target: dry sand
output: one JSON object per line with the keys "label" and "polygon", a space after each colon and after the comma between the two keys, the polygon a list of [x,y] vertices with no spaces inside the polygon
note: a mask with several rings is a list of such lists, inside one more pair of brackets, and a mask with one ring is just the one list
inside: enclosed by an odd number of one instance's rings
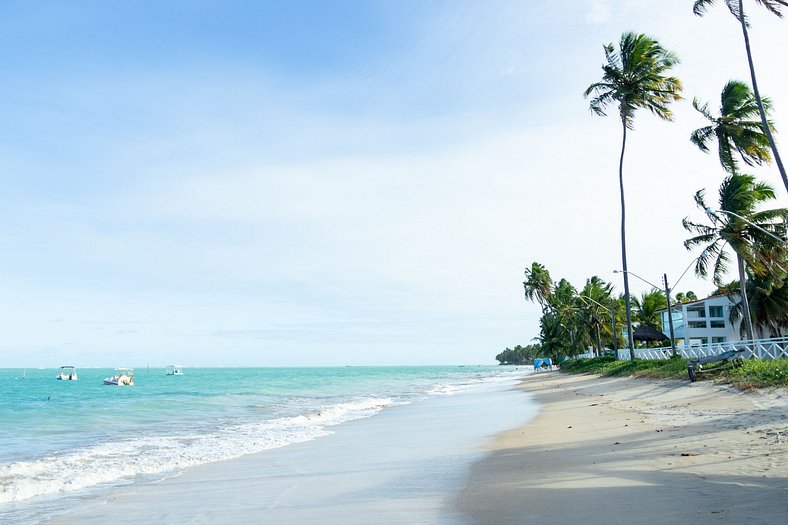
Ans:
{"label": "dry sand", "polygon": [[498,435],[487,458],[473,465],[466,488],[458,496],[456,507],[475,523],[500,525],[511,524],[700,524],[713,523],[782,525],[788,522],[788,393],[784,390],[748,394],[706,382],[656,381],[547,372],[529,377],[521,385],[543,405],[540,415],[528,424]]}

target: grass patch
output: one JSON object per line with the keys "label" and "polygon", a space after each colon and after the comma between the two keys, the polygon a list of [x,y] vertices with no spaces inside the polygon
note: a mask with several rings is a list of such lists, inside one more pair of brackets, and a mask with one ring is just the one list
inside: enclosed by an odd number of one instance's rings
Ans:
{"label": "grass patch", "polygon": [[[611,356],[589,359],[569,360],[561,363],[561,371],[571,373],[593,373],[605,376],[628,376],[658,379],[679,379],[688,381],[687,366],[689,360],[681,358],[662,360],[653,360],[637,359],[633,361],[614,360]],[[709,380],[720,383],[729,384],[744,389],[776,387],[788,387],[788,358],[773,360],[760,360],[756,359],[746,360],[741,367],[728,369],[717,373],[702,376],[700,380]]]}
{"label": "grass patch", "polygon": [[719,374],[719,380],[726,383],[730,383],[740,388],[745,389],[775,387],[788,387],[788,359],[783,358],[775,360],[746,360],[741,367],[729,369],[724,371]]}

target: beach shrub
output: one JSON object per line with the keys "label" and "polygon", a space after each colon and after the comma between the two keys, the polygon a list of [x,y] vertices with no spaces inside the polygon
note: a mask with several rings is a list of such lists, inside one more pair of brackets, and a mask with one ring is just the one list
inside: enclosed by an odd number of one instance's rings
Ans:
{"label": "beach shrub", "polygon": [[717,380],[732,384],[744,389],[770,387],[788,387],[788,359],[782,358],[774,360],[762,360],[754,359],[746,360],[741,367],[726,370],[722,372]]}
{"label": "beach shrub", "polygon": [[[628,376],[659,379],[673,379],[688,380],[687,368],[688,360],[683,358],[675,358],[664,360],[655,360],[637,359],[633,361],[614,360],[611,356],[567,361],[561,364],[561,371],[569,373],[593,373],[605,376]],[[711,380],[719,383],[730,384],[742,389],[774,387],[788,387],[788,358],[773,360],[764,360],[754,359],[746,360],[741,367],[727,369],[715,374],[702,375],[700,380]]]}

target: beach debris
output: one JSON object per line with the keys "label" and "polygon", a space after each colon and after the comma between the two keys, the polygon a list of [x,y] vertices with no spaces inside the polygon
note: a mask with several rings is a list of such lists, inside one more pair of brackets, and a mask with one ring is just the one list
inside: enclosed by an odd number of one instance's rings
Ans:
{"label": "beach debris", "polygon": [[690,452],[686,452],[679,454],[683,457],[696,456],[700,455],[698,453]]}

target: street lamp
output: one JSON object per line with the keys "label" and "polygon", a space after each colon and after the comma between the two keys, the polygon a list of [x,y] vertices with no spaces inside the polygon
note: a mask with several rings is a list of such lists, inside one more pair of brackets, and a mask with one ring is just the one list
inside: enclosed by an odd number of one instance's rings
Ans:
{"label": "street lamp", "polygon": [[[755,224],[738,214],[734,212],[726,210],[713,210],[707,207],[704,211],[715,222],[717,218],[715,213],[724,213],[737,218],[745,222],[751,226],[782,243],[783,244],[788,245],[788,240],[779,237]],[[788,216],[785,217],[785,224],[786,230],[788,233]]]}
{"label": "street lamp", "polygon": [[[675,340],[671,301],[670,296],[671,292],[672,292],[691,266],[697,259],[693,259],[675,283],[673,288],[669,287],[666,274],[663,274],[664,290],[665,290],[667,306],[669,325],[670,336],[672,356],[676,357],[677,353],[675,344]],[[661,288],[631,271],[613,270],[613,273],[626,273],[634,276],[657,290]]]}

